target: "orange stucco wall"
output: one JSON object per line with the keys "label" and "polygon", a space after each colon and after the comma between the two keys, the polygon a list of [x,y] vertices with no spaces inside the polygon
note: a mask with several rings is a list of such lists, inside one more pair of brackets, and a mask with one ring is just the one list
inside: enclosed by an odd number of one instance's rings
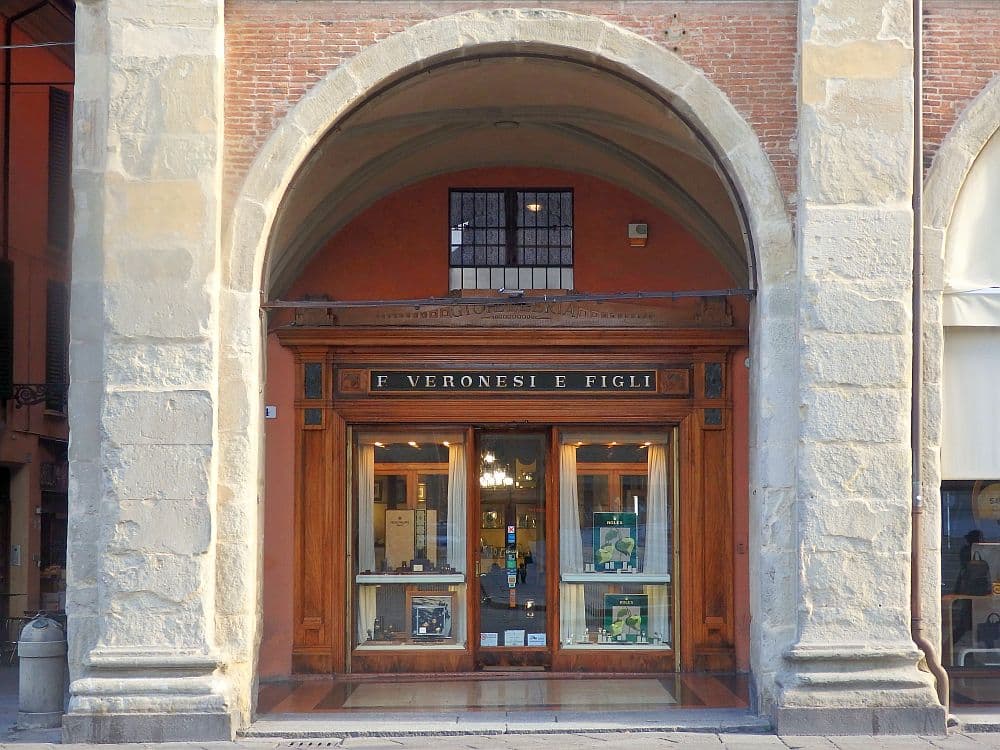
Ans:
{"label": "orange stucco wall", "polygon": [[[373,204],[334,236],[310,262],[283,298],[325,294],[335,299],[395,299],[440,296],[448,292],[447,260],[448,192],[449,187],[569,187],[574,189],[575,287],[580,292],[716,289],[735,286],[732,277],[677,221],[627,191],[596,178],[548,169],[503,168],[471,170],[432,178],[403,189]],[[281,676],[291,673],[294,443],[294,361],[273,334],[268,337],[265,403],[277,406],[277,418],[267,422],[264,564],[264,624],[259,666],[261,678]],[[748,390],[744,350],[734,357],[732,370],[735,432],[734,493],[737,657],[741,670],[749,666],[749,617],[746,555],[748,463],[747,450]],[[648,222],[650,239],[645,248],[630,248],[625,235],[629,222]],[[734,299],[734,316],[740,326],[747,326],[748,305]],[[272,327],[283,320],[275,317]]]}
{"label": "orange stucco wall", "polygon": [[[46,323],[46,287],[49,280],[68,282],[69,251],[54,251],[47,246],[48,178],[49,84],[70,92],[74,73],[47,48],[20,48],[12,51],[11,79],[15,84],[11,91],[9,241],[3,256],[13,265],[13,382],[20,384],[45,383]],[[64,458],[52,454],[50,440],[62,443],[68,438],[66,417],[46,412],[43,404],[18,408],[9,400],[0,414],[0,463],[10,470],[10,536],[0,542],[0,589],[16,594],[0,603],[4,614],[21,615],[24,611],[39,609],[42,584],[36,562],[42,551],[39,510],[42,504],[39,467],[46,462],[64,463]],[[16,45],[36,42],[20,28],[15,25],[11,38]],[[20,548],[20,564],[14,564],[11,548]],[[4,56],[0,54],[0,76],[4,76]],[[46,582],[49,587],[59,585],[52,578]],[[3,155],[0,148],[0,170]]]}

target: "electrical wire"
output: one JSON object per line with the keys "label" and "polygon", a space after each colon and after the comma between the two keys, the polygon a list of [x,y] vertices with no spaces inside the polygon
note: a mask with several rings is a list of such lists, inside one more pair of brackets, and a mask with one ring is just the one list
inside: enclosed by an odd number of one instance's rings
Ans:
{"label": "electrical wire", "polygon": [[49,47],[60,46],[74,46],[76,42],[70,41],[66,42],[45,42],[5,45],[0,45],[0,50],[8,50]]}

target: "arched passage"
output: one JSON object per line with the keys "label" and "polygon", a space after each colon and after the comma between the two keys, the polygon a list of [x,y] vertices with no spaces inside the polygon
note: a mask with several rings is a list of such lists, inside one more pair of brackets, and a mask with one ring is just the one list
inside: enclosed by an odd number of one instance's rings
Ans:
{"label": "arched passage", "polygon": [[[961,599],[966,593],[962,577],[964,549],[971,555],[976,543],[998,542],[992,519],[975,505],[1000,471],[995,449],[999,438],[992,415],[997,407],[989,362],[997,350],[1000,325],[996,290],[1000,283],[994,246],[996,232],[995,189],[1000,179],[1000,78],[995,77],[961,114],[936,155],[926,179],[923,235],[925,376],[923,394],[925,415],[924,464],[929,469],[923,490],[930,512],[925,514],[925,539],[941,540],[934,554],[925,554],[922,564],[928,585],[945,596],[923,598],[925,620],[941,624],[942,661],[956,679],[961,677],[967,661],[962,652],[975,647],[975,626],[987,616],[979,604]],[[952,680],[953,692],[962,687],[962,679]]]}
{"label": "arched passage", "polygon": [[[751,570],[764,547],[781,542],[763,536],[769,499],[793,486],[792,474],[765,460],[763,446],[792,455],[796,431],[793,403],[780,395],[783,374],[794,369],[793,351],[783,343],[794,329],[794,251],[790,225],[772,169],[753,131],[712,83],[680,59],[656,45],[599,19],[559,12],[531,11],[469,12],[421,24],[384,40],[335,70],[296,105],[271,136],[252,165],[237,199],[224,245],[220,389],[225,395],[219,410],[220,465],[243,467],[232,476],[225,476],[222,511],[254,516],[260,483],[261,296],[284,284],[283,269],[300,267],[294,248],[307,255],[311,249],[309,237],[276,242],[276,229],[287,192],[317,156],[321,143],[361,106],[417,74],[483,58],[511,55],[551,59],[555,64],[585,66],[622,81],[673,112],[695,138],[695,149],[715,167],[736,208],[748,280],[753,278],[758,296],[752,310],[751,345],[756,364],[751,373]],[[776,596],[768,587],[785,585],[759,582],[753,592],[754,635],[752,656],[763,704],[769,703],[771,675],[778,667],[782,635],[794,627],[781,611],[768,612],[760,605]],[[222,540],[219,576],[228,576],[234,565],[246,571],[259,570],[258,547],[248,539]],[[692,196],[635,153],[618,149],[618,161],[628,160],[633,171],[643,171],[660,192],[649,198],[679,201]],[[614,140],[599,137],[576,121],[562,124],[561,137],[571,137],[597,152],[616,151]],[[346,217],[315,215],[316,232],[332,231]],[[735,247],[733,226],[716,228],[717,245]],[[430,136],[409,146],[412,153],[434,144]],[[654,141],[650,134],[631,133],[631,137]],[[542,112],[545,128],[553,128]],[[384,118],[379,127],[392,127]],[[448,127],[463,128],[458,120]]]}

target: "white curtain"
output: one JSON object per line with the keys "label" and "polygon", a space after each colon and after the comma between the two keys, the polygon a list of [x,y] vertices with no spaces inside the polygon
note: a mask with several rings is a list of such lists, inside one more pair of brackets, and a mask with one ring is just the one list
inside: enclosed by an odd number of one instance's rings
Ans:
{"label": "white curtain", "polygon": [[[359,445],[358,477],[358,572],[368,571],[375,573],[374,528],[374,488],[375,484],[374,467],[375,445]],[[377,614],[375,586],[363,585],[358,587],[357,605],[358,643],[364,643],[368,638],[368,631],[374,630],[374,622]]]}
{"label": "white curtain", "polygon": [[[648,463],[645,547],[643,573],[670,573],[670,552],[671,516],[667,445],[655,443],[648,448]],[[649,635],[658,634],[665,644],[670,642],[669,602],[668,587],[663,585],[647,585],[644,590],[648,597],[649,611]]]}
{"label": "white curtain", "polygon": [[[560,449],[560,563],[562,573],[582,573],[584,569],[582,537],[578,500],[576,446],[563,444]],[[561,638],[564,643],[571,637],[578,639],[587,631],[584,584],[562,584],[560,588]]]}
{"label": "white curtain", "polygon": [[467,474],[465,446],[452,444],[449,448],[448,495],[447,542],[447,563],[457,571],[466,572],[466,531],[467,519],[466,510]]}

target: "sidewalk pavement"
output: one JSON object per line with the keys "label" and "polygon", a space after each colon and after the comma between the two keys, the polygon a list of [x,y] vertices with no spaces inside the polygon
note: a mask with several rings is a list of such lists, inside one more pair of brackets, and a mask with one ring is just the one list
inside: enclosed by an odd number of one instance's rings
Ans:
{"label": "sidewalk pavement", "polygon": [[[616,750],[692,748],[713,748],[717,750],[945,750],[1000,750],[1000,733],[975,733],[954,731],[947,737],[888,736],[882,737],[778,737],[768,733],[652,731],[573,731],[554,734],[528,733],[378,737],[365,736],[343,737],[320,736],[311,731],[297,739],[261,736],[242,738],[234,743],[171,743],[99,746],[103,749],[152,750],[335,750],[498,750]],[[0,749],[9,747],[13,750],[50,750],[62,740],[60,729],[20,731],[15,728],[17,713],[17,668],[0,665]],[[259,734],[267,729],[267,722],[258,722],[253,730]],[[392,731],[406,731],[397,715]],[[383,724],[367,727],[370,733],[389,728]],[[98,746],[67,745],[65,748]]]}

